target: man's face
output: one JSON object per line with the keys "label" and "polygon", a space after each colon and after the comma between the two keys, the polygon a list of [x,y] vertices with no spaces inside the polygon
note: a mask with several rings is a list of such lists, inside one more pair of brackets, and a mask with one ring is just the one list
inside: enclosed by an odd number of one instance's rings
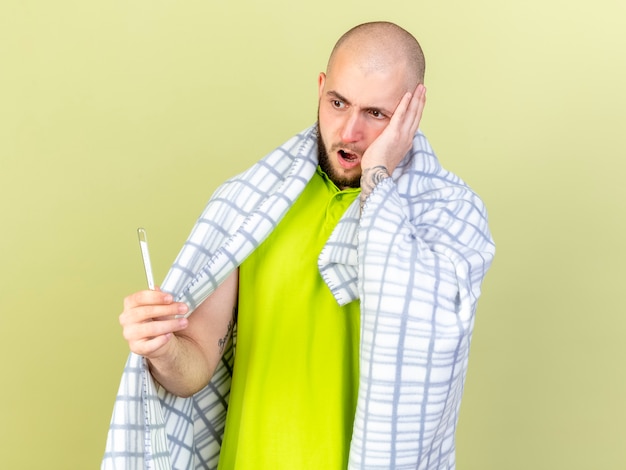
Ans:
{"label": "man's face", "polygon": [[407,89],[405,78],[407,73],[401,64],[382,70],[361,67],[346,53],[339,50],[333,59],[328,75],[321,73],[319,77],[318,137],[320,165],[334,183],[341,189],[360,186],[361,166],[361,159],[365,151],[387,126],[394,111]]}

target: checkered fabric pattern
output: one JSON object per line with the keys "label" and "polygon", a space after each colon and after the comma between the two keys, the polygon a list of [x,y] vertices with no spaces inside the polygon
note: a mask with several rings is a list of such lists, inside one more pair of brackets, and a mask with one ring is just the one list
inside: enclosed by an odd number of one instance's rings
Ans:
{"label": "checkered fabric pattern", "polygon": [[[378,184],[361,211],[358,200],[347,209],[318,258],[319,270],[340,305],[361,299],[361,332],[359,392],[349,462],[349,469],[452,469],[456,466],[454,438],[467,366],[470,342],[481,284],[496,251],[487,224],[487,214],[481,200],[463,181],[441,167],[424,135],[418,131],[410,151],[391,177]],[[267,237],[302,191],[317,167],[316,126],[312,126],[276,149],[244,173],[226,182],[214,193],[161,286],[194,309]],[[142,358],[131,354],[125,368],[113,413],[102,469],[216,469],[226,415],[234,352],[232,341],[208,387],[190,398],[177,398],[155,385]]]}

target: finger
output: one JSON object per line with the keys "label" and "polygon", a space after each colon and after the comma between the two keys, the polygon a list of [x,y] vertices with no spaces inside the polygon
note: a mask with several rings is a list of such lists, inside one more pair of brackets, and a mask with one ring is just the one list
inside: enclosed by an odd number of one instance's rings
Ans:
{"label": "finger", "polygon": [[187,304],[177,302],[177,303],[153,305],[143,305],[127,309],[123,311],[119,318],[120,324],[123,326],[136,323],[141,323],[156,320],[161,320],[170,319],[178,315],[184,315],[188,310]]}
{"label": "finger", "polygon": [[185,329],[188,325],[188,320],[184,318],[176,319],[139,323],[134,323],[126,325],[123,330],[123,337],[131,344],[149,340],[156,337],[173,333]]}
{"label": "finger", "polygon": [[426,89],[423,84],[418,84],[410,102],[408,111],[407,112],[412,119],[410,127],[413,135],[419,127],[419,126],[425,105],[426,97]]}
{"label": "finger", "polygon": [[405,93],[396,107],[390,121],[390,124],[394,123],[400,127],[404,121],[407,114],[407,111],[411,101],[412,96],[410,92]]}
{"label": "finger", "polygon": [[144,357],[151,358],[155,357],[156,353],[166,345],[171,339],[173,335],[171,334],[162,335],[130,344],[130,348],[132,352],[139,355]]}
{"label": "finger", "polygon": [[134,332],[133,328],[129,329],[129,336],[128,341],[131,351],[142,356],[152,358],[156,357],[156,353],[166,345],[172,338],[175,332],[188,327],[188,319],[178,319],[167,322],[154,322],[138,325],[134,325]]}
{"label": "finger", "polygon": [[169,304],[173,302],[173,298],[172,295],[161,291],[158,288],[154,290],[144,290],[136,292],[128,296],[124,300],[124,310],[129,309],[137,306],[144,305]]}
{"label": "finger", "polygon": [[418,130],[425,102],[425,88],[422,84],[418,84],[413,93],[407,92],[398,107],[398,119],[401,133],[411,139]]}

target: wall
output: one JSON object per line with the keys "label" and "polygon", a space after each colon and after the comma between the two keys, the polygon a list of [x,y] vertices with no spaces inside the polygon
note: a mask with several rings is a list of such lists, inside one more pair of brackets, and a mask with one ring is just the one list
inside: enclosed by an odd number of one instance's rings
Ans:
{"label": "wall", "polygon": [[445,166],[464,177],[486,201],[498,252],[479,306],[468,379],[458,435],[458,469],[556,469],[623,468],[626,464],[625,347],[624,264],[626,147],[622,135],[626,121],[625,2],[615,0],[593,2],[531,1],[418,2],[328,1],[306,4],[276,0],[228,2],[155,0],[57,2],[8,0],[0,4],[0,281],[0,352],[3,368],[0,402],[0,452],[3,468],[97,468],[126,351],[117,320],[124,295],[145,286],[135,231],[139,225],[148,228],[156,278],[161,280],[210,193],[219,182],[241,170],[315,119],[317,77],[337,36],[357,23],[377,19],[394,20],[418,36],[427,54],[428,102],[422,126]]}

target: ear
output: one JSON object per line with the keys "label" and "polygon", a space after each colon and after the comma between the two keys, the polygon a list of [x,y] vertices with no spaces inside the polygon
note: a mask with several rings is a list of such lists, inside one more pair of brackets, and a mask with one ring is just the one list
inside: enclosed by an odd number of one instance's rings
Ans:
{"label": "ear", "polygon": [[322,96],[326,78],[326,76],[324,72],[320,72],[318,79],[318,98],[321,98]]}

